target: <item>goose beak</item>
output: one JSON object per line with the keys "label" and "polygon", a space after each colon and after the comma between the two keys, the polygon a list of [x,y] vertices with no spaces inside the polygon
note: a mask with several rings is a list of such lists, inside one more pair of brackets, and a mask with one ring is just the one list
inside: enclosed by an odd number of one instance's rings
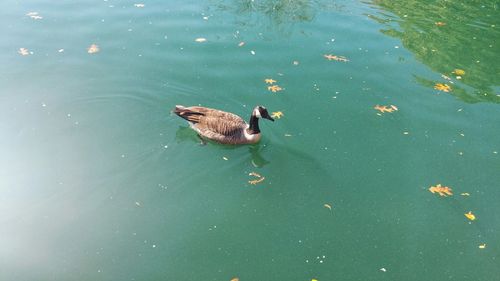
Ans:
{"label": "goose beak", "polygon": [[264,118],[274,122],[274,119],[268,114],[264,115],[266,116],[261,116]]}

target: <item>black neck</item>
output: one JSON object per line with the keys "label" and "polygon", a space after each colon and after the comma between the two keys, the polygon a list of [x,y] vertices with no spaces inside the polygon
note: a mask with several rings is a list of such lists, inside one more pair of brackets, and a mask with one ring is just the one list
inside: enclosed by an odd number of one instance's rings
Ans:
{"label": "black neck", "polygon": [[249,126],[248,130],[249,134],[256,134],[260,133],[259,125],[258,122],[258,118],[252,114],[252,115],[249,122]]}

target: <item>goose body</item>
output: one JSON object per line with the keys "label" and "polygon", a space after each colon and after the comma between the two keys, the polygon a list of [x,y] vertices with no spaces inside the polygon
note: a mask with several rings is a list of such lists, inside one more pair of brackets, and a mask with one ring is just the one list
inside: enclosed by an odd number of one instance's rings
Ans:
{"label": "goose body", "polygon": [[256,106],[252,112],[249,123],[247,123],[240,117],[232,113],[210,108],[198,106],[184,107],[186,106],[176,105],[173,112],[180,117],[188,121],[190,127],[198,133],[201,137],[212,140],[219,143],[226,144],[247,144],[256,143],[261,139],[261,134],[258,123],[259,118],[265,118],[274,121],[267,111],[266,107],[260,106]]}

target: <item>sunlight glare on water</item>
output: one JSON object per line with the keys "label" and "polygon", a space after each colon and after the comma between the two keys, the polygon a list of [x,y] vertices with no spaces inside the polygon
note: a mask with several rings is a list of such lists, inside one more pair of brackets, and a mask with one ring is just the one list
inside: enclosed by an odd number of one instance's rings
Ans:
{"label": "sunlight glare on water", "polygon": [[[0,80],[0,280],[298,280],[493,280],[499,275],[500,183],[500,61],[498,51],[500,16],[497,1],[367,1],[279,0],[129,1],[107,0],[77,1],[25,1],[7,0],[3,3]],[[259,145],[226,146],[210,142],[203,147],[187,123],[170,112],[176,104],[205,106],[232,112],[247,120],[256,104],[284,114],[274,122],[260,121],[263,136]],[[427,189],[438,184],[452,189],[452,195],[444,197]]]}

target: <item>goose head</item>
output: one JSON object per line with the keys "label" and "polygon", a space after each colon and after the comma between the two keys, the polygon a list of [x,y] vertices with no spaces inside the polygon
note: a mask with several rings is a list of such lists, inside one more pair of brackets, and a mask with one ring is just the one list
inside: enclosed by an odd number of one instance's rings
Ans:
{"label": "goose head", "polygon": [[269,114],[267,109],[263,106],[259,106],[261,105],[255,107],[252,113],[252,117],[260,118],[264,118],[274,122],[274,120]]}

